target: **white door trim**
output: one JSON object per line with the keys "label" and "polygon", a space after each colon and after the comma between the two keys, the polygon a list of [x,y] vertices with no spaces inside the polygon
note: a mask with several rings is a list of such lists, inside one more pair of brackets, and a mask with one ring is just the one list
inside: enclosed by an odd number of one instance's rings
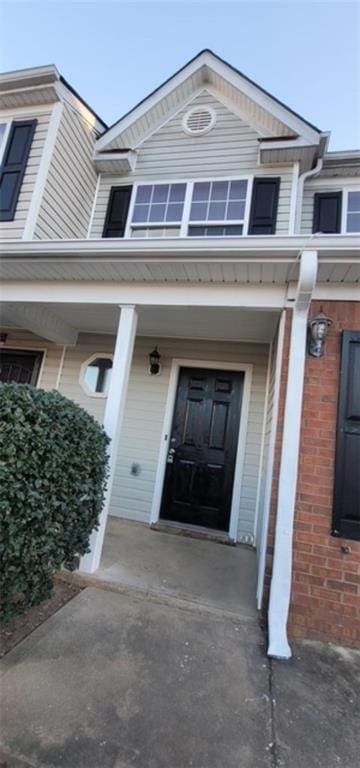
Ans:
{"label": "white door trim", "polygon": [[171,431],[177,392],[177,388],[180,368],[185,367],[237,371],[244,373],[244,384],[236,456],[230,517],[229,536],[233,541],[237,541],[237,535],[242,485],[242,479],[248,423],[249,407],[253,369],[253,365],[249,364],[229,362],[174,358],[171,367],[160,448],[158,461],[150,519],[150,524],[156,523],[159,519],[168,450],[168,443]]}
{"label": "white door trim", "polygon": [[36,385],[35,383],[34,388],[41,388],[40,383],[43,375],[47,353],[47,348],[43,347],[33,347],[35,346],[28,347],[24,346],[23,340],[19,340],[18,345],[16,340],[11,340],[1,349],[5,352],[10,352],[13,350],[19,353],[25,352],[34,353],[41,353],[42,357],[38,371]]}

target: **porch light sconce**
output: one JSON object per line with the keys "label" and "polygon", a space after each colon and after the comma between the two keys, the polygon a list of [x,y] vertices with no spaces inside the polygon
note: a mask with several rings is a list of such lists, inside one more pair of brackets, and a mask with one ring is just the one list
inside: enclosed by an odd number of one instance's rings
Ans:
{"label": "porch light sconce", "polygon": [[6,343],[8,336],[8,334],[4,332],[0,332],[0,347],[4,347]]}
{"label": "porch light sconce", "polygon": [[161,357],[156,346],[154,350],[149,354],[149,374],[153,376],[155,375],[159,375],[161,372],[160,357]]}
{"label": "porch light sconce", "polygon": [[325,344],[325,340],[332,322],[323,312],[320,306],[320,313],[313,318],[309,320],[309,353],[310,355],[318,358],[324,355]]}

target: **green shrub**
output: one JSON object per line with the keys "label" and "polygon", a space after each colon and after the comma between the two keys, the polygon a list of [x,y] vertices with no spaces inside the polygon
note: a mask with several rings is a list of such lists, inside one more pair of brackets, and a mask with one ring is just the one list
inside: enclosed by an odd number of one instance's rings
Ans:
{"label": "green shrub", "polygon": [[50,596],[55,572],[64,566],[73,570],[77,565],[79,556],[89,551],[89,536],[93,528],[97,526],[104,495],[107,470],[107,437],[102,427],[84,410],[55,391],[48,392],[25,385],[0,383],[0,616],[6,620]]}

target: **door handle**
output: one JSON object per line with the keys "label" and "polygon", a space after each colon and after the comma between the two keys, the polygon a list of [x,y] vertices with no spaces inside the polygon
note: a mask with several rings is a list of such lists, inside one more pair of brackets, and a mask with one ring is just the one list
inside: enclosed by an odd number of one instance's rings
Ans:
{"label": "door handle", "polygon": [[168,464],[172,464],[174,461],[175,448],[170,448],[168,452],[167,458],[167,462]]}

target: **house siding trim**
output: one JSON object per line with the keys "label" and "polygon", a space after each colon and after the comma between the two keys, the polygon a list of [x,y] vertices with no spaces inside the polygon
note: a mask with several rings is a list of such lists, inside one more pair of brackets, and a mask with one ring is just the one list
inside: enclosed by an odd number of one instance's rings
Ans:
{"label": "house siding trim", "polygon": [[287,622],[290,603],[293,535],[297,477],[299,457],[300,437],[307,332],[308,312],[317,274],[318,262],[317,252],[309,250],[302,252],[298,285],[292,320],[289,356],[289,365],[284,414],[283,439],[280,468],[275,538],[274,560],[269,603],[269,637],[268,656],[287,659],[291,657],[291,650],[287,637]]}
{"label": "house siding trim", "polygon": [[31,240],[34,234],[43,195],[54,149],[55,148],[58,131],[63,111],[63,104],[59,102],[55,104],[52,111],[44,144],[41,158],[36,179],[33,190],[30,204],[25,225],[23,232],[22,239],[27,240]]}
{"label": "house siding trim", "polygon": [[266,563],[267,548],[271,503],[275,456],[277,428],[278,420],[280,397],[281,375],[285,333],[286,310],[284,310],[281,316],[277,336],[277,342],[276,355],[274,361],[274,369],[273,382],[269,382],[272,390],[271,421],[266,461],[263,498],[262,523],[260,538],[258,546],[259,548],[258,571],[257,596],[257,606],[260,611],[263,600]]}

